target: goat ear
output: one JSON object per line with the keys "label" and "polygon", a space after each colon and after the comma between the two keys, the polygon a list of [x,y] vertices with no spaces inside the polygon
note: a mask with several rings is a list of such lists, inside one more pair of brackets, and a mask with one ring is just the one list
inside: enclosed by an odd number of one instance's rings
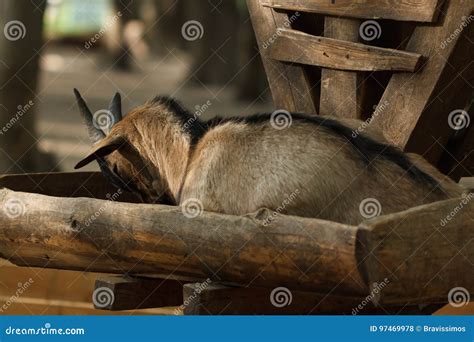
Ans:
{"label": "goat ear", "polygon": [[91,153],[83,159],[76,164],[75,169],[79,169],[97,159],[102,158],[108,155],[122,147],[126,142],[125,138],[121,136],[116,136],[114,137],[107,137],[103,139],[100,143],[96,145]]}

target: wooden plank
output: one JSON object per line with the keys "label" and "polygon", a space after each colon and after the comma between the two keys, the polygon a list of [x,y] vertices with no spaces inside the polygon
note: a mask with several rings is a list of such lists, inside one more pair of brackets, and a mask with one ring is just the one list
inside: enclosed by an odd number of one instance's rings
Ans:
{"label": "wooden plank", "polygon": [[246,0],[255,34],[273,98],[276,109],[284,109],[290,111],[295,111],[312,114],[316,114],[316,110],[312,96],[312,91],[303,67],[298,65],[290,65],[273,60],[268,57],[268,46],[272,45],[277,33],[277,27],[288,27],[293,20],[297,20],[298,17],[290,18],[284,13],[280,13],[276,12],[271,9],[262,7],[259,0]]}
{"label": "wooden plank", "polygon": [[[385,307],[376,306],[372,296],[368,297],[352,297],[296,291],[287,288],[277,287],[272,289],[260,288],[247,288],[229,287],[218,284],[211,284],[205,287],[200,283],[196,284],[191,283],[184,286],[184,315],[266,315],[300,315],[304,314],[319,315],[344,314],[350,315],[385,314],[419,314],[428,312],[427,308],[417,305],[409,304]],[[442,305],[429,306],[432,312],[441,307]]]}
{"label": "wooden plank", "polygon": [[366,19],[390,19],[402,21],[434,22],[437,18],[439,9],[444,0],[410,0],[406,1],[392,0],[360,0],[356,1],[350,0],[340,0],[336,1],[330,0],[263,0],[263,5],[272,8],[324,14],[342,17],[350,17]]}
{"label": "wooden plank", "polygon": [[95,288],[92,298],[95,309],[115,311],[124,310],[131,310],[151,308],[157,308],[175,306],[180,306],[183,302],[183,290],[182,292],[183,283],[173,280],[143,278],[115,276],[103,277],[96,279]]}
{"label": "wooden plank", "polygon": [[[346,118],[361,118],[361,111],[359,83],[360,77],[356,72],[350,72],[324,68],[323,67],[321,77],[321,89],[320,114]],[[325,22],[324,33],[325,37],[343,40],[353,42],[357,42],[359,37],[359,32],[358,30],[360,22],[357,20],[340,18],[326,17]]]}
{"label": "wooden plank", "polygon": [[362,44],[324,37],[313,36],[302,32],[290,29],[279,29],[279,33],[273,44],[268,47],[270,57],[276,60],[320,66],[320,67],[353,71],[380,71],[385,70],[415,72],[421,63],[422,56],[420,54],[385,48],[375,47]]}
{"label": "wooden plank", "polygon": [[386,109],[372,120],[371,124],[382,130],[384,135],[389,142],[403,149],[421,154],[435,165],[438,161],[446,143],[453,132],[448,123],[448,116],[451,111],[457,108],[463,108],[470,100],[470,84],[465,80],[472,80],[472,54],[473,48],[472,41],[473,25],[468,25],[466,21],[474,9],[474,3],[469,0],[449,1],[442,26],[420,26],[416,28],[407,46],[407,50],[421,54],[427,58],[421,71],[413,75],[400,73],[393,75],[381,99],[381,103],[387,103]]}
{"label": "wooden plank", "polygon": [[406,300],[429,303],[435,303],[439,301],[447,301],[449,291],[455,287],[462,287],[472,294],[474,290],[474,278],[472,274],[474,262],[474,194],[470,194],[468,197],[443,201],[421,206],[399,213],[382,216],[367,223],[366,228],[359,231],[358,241],[361,247],[359,257],[361,270],[369,283],[375,282],[380,283],[382,279],[388,278],[388,284],[381,292],[379,302],[386,305],[402,303]]}
{"label": "wooden plank", "polygon": [[[117,189],[106,180],[100,172],[52,172],[48,173],[39,173],[17,174],[0,175],[0,188],[7,188],[16,191],[21,191],[61,197],[89,197],[105,199],[115,193],[117,193]],[[115,199],[118,201],[136,203],[142,202],[134,195],[127,192],[123,192]]]}
{"label": "wooden plank", "polygon": [[10,215],[5,211],[0,211],[0,256],[15,264],[42,267],[136,275],[152,274],[168,278],[192,280],[208,279],[225,283],[271,287],[276,283],[298,289],[327,291],[335,287],[349,293],[365,293],[367,289],[360,276],[355,257],[357,227],[322,220],[287,216],[281,216],[274,220],[268,220],[274,213],[266,208],[245,216],[235,216],[206,212],[193,219],[187,218],[178,207],[158,205],[123,203],[86,198],[61,198],[11,191],[3,188],[0,192],[0,207],[9,209]]}

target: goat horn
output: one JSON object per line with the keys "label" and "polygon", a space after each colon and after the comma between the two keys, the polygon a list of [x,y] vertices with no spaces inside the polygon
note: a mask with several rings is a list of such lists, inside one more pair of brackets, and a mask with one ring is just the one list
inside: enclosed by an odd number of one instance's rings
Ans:
{"label": "goat horn", "polygon": [[122,112],[121,99],[121,95],[117,92],[112,99],[109,105],[109,110],[112,114],[114,117],[114,123],[116,123],[122,120]]}
{"label": "goat horn", "polygon": [[79,109],[82,116],[87,126],[88,130],[89,136],[92,142],[95,143],[101,140],[106,136],[103,131],[95,126],[93,120],[93,115],[89,108],[77,89],[74,87],[74,92]]}

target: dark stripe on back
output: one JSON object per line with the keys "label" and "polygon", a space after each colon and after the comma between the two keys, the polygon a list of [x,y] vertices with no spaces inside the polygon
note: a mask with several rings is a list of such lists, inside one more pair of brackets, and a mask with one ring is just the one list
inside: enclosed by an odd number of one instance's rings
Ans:
{"label": "dark stripe on back", "polygon": [[205,122],[201,121],[198,117],[183,107],[180,102],[170,97],[162,96],[157,96],[150,102],[157,104],[161,104],[167,107],[171,111],[175,114],[176,118],[180,121],[181,125],[185,131],[191,135],[191,141],[194,146],[203,135],[207,132],[208,128]]}
{"label": "dark stripe on back", "polygon": [[[381,157],[394,163],[407,172],[410,177],[415,181],[425,183],[431,187],[439,189],[439,183],[431,176],[420,169],[414,164],[411,161],[405,153],[399,149],[391,145],[380,142],[373,139],[364,134],[358,134],[354,135],[354,130],[335,120],[319,116],[314,116],[298,113],[291,113],[292,120],[301,121],[315,125],[346,139],[357,152],[363,156],[361,160],[368,164],[372,163],[375,159]],[[245,122],[251,124],[259,124],[270,121],[271,114],[267,113],[263,114],[258,114],[243,118],[239,118],[235,121]]]}
{"label": "dark stripe on back", "polygon": [[[327,130],[328,132],[346,139],[351,145],[355,151],[362,155],[360,159],[368,165],[377,158],[381,157],[394,163],[407,172],[410,177],[415,181],[424,183],[433,188],[440,189],[439,183],[431,176],[420,169],[414,164],[410,160],[407,155],[397,148],[391,145],[376,141],[364,134],[353,135],[354,131],[350,128],[335,120],[318,116],[314,116],[298,113],[291,113],[292,120],[310,123]],[[205,122],[201,120],[186,110],[176,101],[170,98],[164,97],[157,97],[154,101],[167,105],[170,110],[175,114],[182,124],[191,135],[193,143],[197,143],[208,130],[219,125],[230,122],[253,124],[260,124],[269,123],[271,118],[271,113],[257,114],[244,117],[227,117],[229,118],[216,117]]]}

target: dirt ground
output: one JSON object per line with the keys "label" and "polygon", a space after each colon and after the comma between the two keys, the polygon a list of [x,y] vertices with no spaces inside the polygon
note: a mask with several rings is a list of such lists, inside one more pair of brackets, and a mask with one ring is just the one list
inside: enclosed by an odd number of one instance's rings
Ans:
{"label": "dirt ground", "polygon": [[[198,110],[210,100],[209,104],[201,117],[205,119],[215,116],[244,115],[271,110],[271,104],[258,98],[252,102],[237,101],[235,85],[231,82],[221,87],[205,86],[189,70],[189,58],[176,50],[171,50],[163,57],[139,61],[135,59],[133,72],[118,71],[105,62],[105,57],[100,50],[85,50],[73,45],[62,46],[55,45],[46,48],[41,58],[41,66],[42,70],[38,95],[39,102],[37,128],[41,148],[55,156],[59,169],[63,171],[73,171],[73,167],[89,150],[90,145],[85,127],[82,122],[74,100],[73,87],[80,90],[93,112],[106,108],[113,94],[118,90],[122,95],[124,113],[157,95],[169,95],[178,99],[192,111]],[[98,170],[97,166],[92,164],[83,170]]]}

